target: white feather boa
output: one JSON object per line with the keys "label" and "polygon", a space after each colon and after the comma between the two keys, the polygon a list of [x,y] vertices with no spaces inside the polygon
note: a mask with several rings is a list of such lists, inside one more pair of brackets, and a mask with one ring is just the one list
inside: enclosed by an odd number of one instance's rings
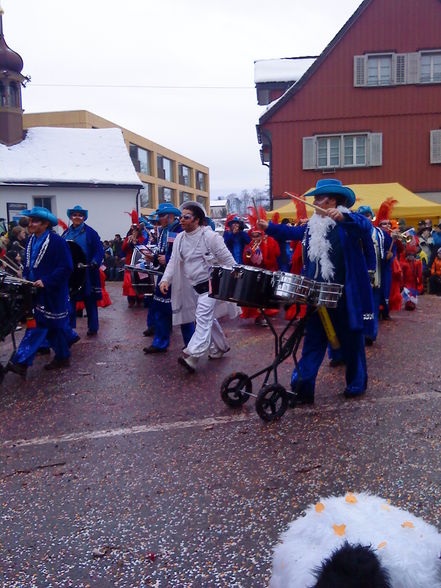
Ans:
{"label": "white feather boa", "polygon": [[[322,277],[329,282],[333,280],[335,273],[335,269],[330,259],[331,245],[330,241],[326,238],[328,233],[337,223],[329,217],[319,215],[314,213],[308,223],[309,240],[308,249],[308,256],[310,260],[320,265]],[[344,214],[351,212],[346,207],[338,206],[337,209]]]}

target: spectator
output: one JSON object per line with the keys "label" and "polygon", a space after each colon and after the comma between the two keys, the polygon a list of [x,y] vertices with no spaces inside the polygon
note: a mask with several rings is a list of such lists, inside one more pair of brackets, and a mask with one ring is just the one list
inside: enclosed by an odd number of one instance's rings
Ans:
{"label": "spectator", "polygon": [[106,279],[110,281],[116,280],[116,264],[112,249],[108,247],[105,251],[104,259],[103,263],[106,269],[105,270]]}
{"label": "spectator", "polygon": [[115,234],[114,240],[113,241],[113,245],[112,245],[114,257],[119,258],[120,258],[124,257],[124,253],[122,251],[122,239],[120,234]]}
{"label": "spectator", "polygon": [[441,247],[438,248],[436,256],[431,267],[431,275],[429,280],[430,294],[436,294],[437,296],[441,296]]}
{"label": "spectator", "polygon": [[113,252],[112,248],[109,243],[109,241],[105,240],[104,239],[103,244],[104,253],[108,252],[109,254],[113,256]]}

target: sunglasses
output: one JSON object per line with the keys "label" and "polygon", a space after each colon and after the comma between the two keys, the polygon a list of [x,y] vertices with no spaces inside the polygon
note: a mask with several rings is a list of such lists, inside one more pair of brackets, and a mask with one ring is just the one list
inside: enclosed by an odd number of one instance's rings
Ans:
{"label": "sunglasses", "polygon": [[189,220],[193,218],[194,218],[194,216],[190,214],[185,214],[181,216],[182,219]]}

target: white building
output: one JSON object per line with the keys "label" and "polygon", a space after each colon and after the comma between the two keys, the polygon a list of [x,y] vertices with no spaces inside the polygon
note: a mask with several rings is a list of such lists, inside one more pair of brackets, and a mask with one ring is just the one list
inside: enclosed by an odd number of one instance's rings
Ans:
{"label": "white building", "polygon": [[59,218],[68,223],[66,210],[78,204],[89,211],[89,222],[98,232],[103,239],[112,238],[115,233],[125,233],[130,224],[130,217],[125,213],[136,209],[137,195],[142,186],[126,148],[121,130],[116,128],[106,129],[76,129],[40,127],[29,129],[23,141],[12,146],[0,145],[0,216],[10,221],[20,210],[43,205]]}
{"label": "white building", "polygon": [[103,239],[112,238],[115,233],[125,233],[130,224],[130,219],[125,213],[137,208],[137,195],[142,186],[126,148],[121,130],[113,128],[106,129],[34,128],[24,131],[21,89],[29,79],[21,73],[23,66],[22,58],[6,44],[3,33],[2,10],[0,7],[0,223],[2,218],[10,222],[21,210],[43,205],[58,217],[67,222],[66,210],[78,204],[89,211],[89,221]]}

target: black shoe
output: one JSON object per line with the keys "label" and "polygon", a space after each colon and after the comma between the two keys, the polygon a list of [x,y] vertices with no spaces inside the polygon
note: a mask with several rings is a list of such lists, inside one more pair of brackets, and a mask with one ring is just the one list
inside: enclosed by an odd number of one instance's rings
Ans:
{"label": "black shoe", "polygon": [[150,327],[143,331],[143,334],[145,337],[154,336],[155,331],[154,330],[152,327]]}
{"label": "black shoe", "polygon": [[289,398],[288,403],[289,407],[293,408],[297,406],[308,405],[313,405],[314,403],[314,396],[295,394],[296,393],[291,393],[290,395],[289,393]]}
{"label": "black shoe", "polygon": [[152,345],[151,346],[143,348],[143,352],[146,354],[150,354],[161,353],[167,352],[167,348],[158,348]]}
{"label": "black shoe", "polygon": [[87,331],[87,337],[93,337],[98,335],[97,331]]}
{"label": "black shoe", "polygon": [[374,341],[373,339],[369,337],[365,337],[365,346],[373,346]]}
{"label": "black shoe", "polygon": [[50,353],[50,348],[49,348],[42,347],[38,349],[36,354],[40,356],[49,355]]}
{"label": "black shoe", "polygon": [[390,315],[388,313],[387,315],[383,315],[383,316],[382,320],[387,321],[391,321],[392,319]]}
{"label": "black shoe", "polygon": [[11,361],[9,361],[6,367],[6,371],[8,372],[12,372],[22,377],[23,379],[26,378],[27,368],[28,366],[24,364],[20,363],[14,363]]}
{"label": "black shoe", "polygon": [[63,368],[70,367],[70,358],[60,358],[54,357],[54,359],[49,363],[44,366],[44,369],[49,370],[51,370]]}
{"label": "black shoe", "polygon": [[71,347],[81,339],[82,338],[78,335],[76,335],[76,337],[70,341],[68,345],[70,349],[70,347]]}
{"label": "black shoe", "polygon": [[365,392],[366,391],[364,391],[360,393],[353,393],[345,389],[343,395],[346,399],[358,399],[364,396]]}
{"label": "black shoe", "polygon": [[332,367],[337,367],[343,365],[345,365],[345,362],[342,358],[341,360],[335,359],[331,359],[329,363],[329,366]]}

